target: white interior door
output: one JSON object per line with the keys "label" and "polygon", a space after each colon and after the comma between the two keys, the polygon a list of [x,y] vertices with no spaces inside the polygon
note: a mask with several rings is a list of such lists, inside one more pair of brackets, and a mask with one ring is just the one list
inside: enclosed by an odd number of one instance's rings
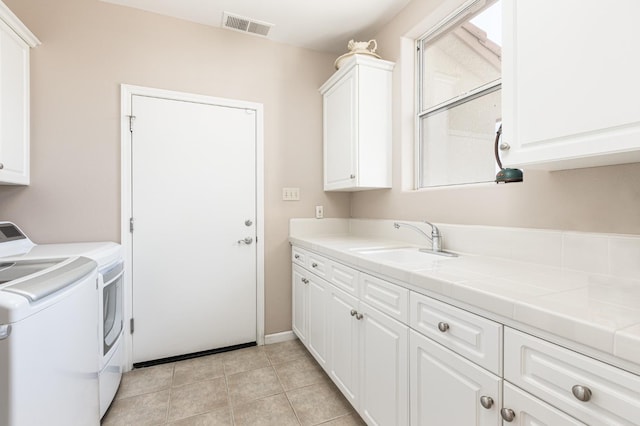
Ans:
{"label": "white interior door", "polygon": [[135,363],[256,341],[256,112],[248,109],[133,95],[131,109],[133,117],[131,175],[132,213],[134,228],[132,236],[132,308],[134,323],[132,354]]}

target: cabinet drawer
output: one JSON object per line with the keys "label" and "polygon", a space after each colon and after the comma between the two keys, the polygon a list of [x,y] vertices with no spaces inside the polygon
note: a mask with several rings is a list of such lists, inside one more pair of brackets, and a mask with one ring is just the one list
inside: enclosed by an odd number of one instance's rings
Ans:
{"label": "cabinet drawer", "polygon": [[306,266],[307,252],[304,250],[300,248],[293,246],[292,249],[292,257],[291,259],[293,263],[304,267]]}
{"label": "cabinet drawer", "polygon": [[502,325],[487,319],[417,293],[411,292],[410,299],[410,324],[413,329],[429,337],[497,375],[501,375],[502,345]]}
{"label": "cabinet drawer", "polygon": [[[640,425],[640,376],[622,370],[556,345],[509,328],[505,328],[505,379],[532,394],[552,404],[586,424],[614,426],[614,425]],[[577,386],[587,389],[590,396],[586,401],[579,400],[573,393]]]}
{"label": "cabinet drawer", "polygon": [[331,261],[329,264],[330,271],[328,280],[337,287],[351,295],[357,296],[358,292],[358,280],[359,272],[354,269],[336,262]]}
{"label": "cabinet drawer", "polygon": [[369,275],[361,272],[359,280],[360,290],[360,299],[365,302],[390,316],[406,324],[408,323],[409,291],[406,289],[378,278]]}
{"label": "cabinet drawer", "polygon": [[323,278],[327,278],[329,270],[328,264],[331,262],[329,260],[323,257],[311,252],[307,252],[307,256],[306,263],[308,269],[317,275]]}
{"label": "cabinet drawer", "polygon": [[[515,415],[515,419],[511,424],[515,426],[586,426],[585,424],[569,416],[557,409],[512,385],[504,381],[503,388],[503,394],[504,408],[508,410],[512,410]],[[504,426],[508,425],[505,421]]]}

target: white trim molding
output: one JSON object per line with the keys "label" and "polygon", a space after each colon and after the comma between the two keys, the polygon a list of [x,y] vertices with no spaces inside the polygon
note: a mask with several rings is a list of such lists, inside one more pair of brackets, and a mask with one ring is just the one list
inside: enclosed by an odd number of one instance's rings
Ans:
{"label": "white trim molding", "polygon": [[287,341],[296,340],[297,338],[293,331],[287,331],[266,335],[265,338],[264,344],[270,344],[283,342]]}

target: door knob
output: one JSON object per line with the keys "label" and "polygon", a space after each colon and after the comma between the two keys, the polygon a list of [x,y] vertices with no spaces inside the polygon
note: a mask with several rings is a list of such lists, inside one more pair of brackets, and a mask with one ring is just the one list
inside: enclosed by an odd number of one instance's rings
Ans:
{"label": "door knob", "polygon": [[251,237],[245,237],[244,239],[238,240],[237,244],[244,244],[248,245],[252,244],[253,240],[253,238]]}
{"label": "door knob", "polygon": [[438,326],[439,331],[443,332],[443,333],[448,331],[449,329],[449,324],[445,322],[440,322],[439,321]]}

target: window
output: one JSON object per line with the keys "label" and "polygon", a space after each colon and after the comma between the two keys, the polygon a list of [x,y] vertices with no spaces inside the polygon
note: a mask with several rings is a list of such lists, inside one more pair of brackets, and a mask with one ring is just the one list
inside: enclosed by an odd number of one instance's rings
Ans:
{"label": "window", "polygon": [[499,0],[495,2],[476,0],[455,13],[417,41],[418,61],[418,148],[418,188],[494,181],[497,169],[493,147],[496,133],[501,121],[501,5]]}

